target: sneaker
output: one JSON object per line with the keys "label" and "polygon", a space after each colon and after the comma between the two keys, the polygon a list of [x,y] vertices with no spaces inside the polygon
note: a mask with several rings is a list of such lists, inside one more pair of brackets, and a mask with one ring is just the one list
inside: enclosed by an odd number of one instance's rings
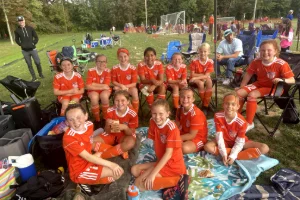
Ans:
{"label": "sneaker", "polygon": [[33,77],[31,81],[32,82],[38,81],[37,80],[37,78],[35,77]]}
{"label": "sneaker", "polygon": [[81,190],[81,192],[89,196],[92,196],[93,194],[91,185],[83,184],[79,184],[79,186]]}
{"label": "sneaker", "polygon": [[43,74],[39,75],[39,77],[43,79],[44,78],[45,78]]}
{"label": "sneaker", "polygon": [[149,96],[148,90],[148,86],[144,86],[146,87],[143,87],[141,91],[145,96]]}
{"label": "sneaker", "polygon": [[246,131],[247,132],[252,129],[254,128],[254,123],[250,124],[248,124]]}
{"label": "sneaker", "polygon": [[230,85],[231,81],[231,79],[230,78],[226,78],[223,82],[222,84],[227,86]]}

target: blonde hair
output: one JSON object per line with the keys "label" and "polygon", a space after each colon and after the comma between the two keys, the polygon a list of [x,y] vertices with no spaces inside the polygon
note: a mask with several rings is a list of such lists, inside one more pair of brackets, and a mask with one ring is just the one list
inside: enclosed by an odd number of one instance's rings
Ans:
{"label": "blonde hair", "polygon": [[178,55],[179,56],[182,58],[182,54],[178,52],[174,53],[171,58],[172,61],[174,57]]}
{"label": "blonde hair", "polygon": [[232,92],[225,93],[224,97],[223,98],[223,102],[224,102],[226,97],[230,96],[234,96],[236,100],[239,100],[239,96],[238,95],[235,91],[230,91]]}
{"label": "blonde hair", "polygon": [[161,106],[165,108],[166,112],[170,112],[170,107],[168,101],[164,99],[157,99],[157,101],[156,99],[152,105],[152,109],[153,108],[157,106]]}
{"label": "blonde hair", "polygon": [[210,50],[210,45],[207,43],[206,42],[202,43],[198,48],[198,51],[203,48],[208,48],[206,49]]}

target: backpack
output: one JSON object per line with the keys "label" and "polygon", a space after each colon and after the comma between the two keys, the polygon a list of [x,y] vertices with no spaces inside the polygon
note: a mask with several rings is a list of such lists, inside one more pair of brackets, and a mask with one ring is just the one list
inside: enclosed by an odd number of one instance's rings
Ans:
{"label": "backpack", "polygon": [[74,50],[72,46],[66,46],[68,47],[63,47],[62,49],[62,53],[64,57],[67,57],[73,59],[74,55]]}
{"label": "backpack", "polygon": [[28,181],[20,186],[17,186],[16,195],[11,199],[16,200],[38,200],[45,199],[51,197],[56,197],[60,195],[64,188],[64,178],[62,175],[49,170],[45,170],[47,171],[41,171],[39,175],[31,177]]}

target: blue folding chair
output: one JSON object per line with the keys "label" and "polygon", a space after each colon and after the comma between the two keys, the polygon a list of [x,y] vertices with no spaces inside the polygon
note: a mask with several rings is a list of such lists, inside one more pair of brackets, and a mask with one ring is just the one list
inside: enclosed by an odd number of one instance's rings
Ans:
{"label": "blue folding chair", "polygon": [[168,44],[166,53],[163,53],[161,57],[161,61],[164,63],[168,63],[171,62],[171,61],[173,54],[179,52],[180,54],[181,46],[182,46],[180,41],[178,40],[173,40],[172,42],[171,40]]}
{"label": "blue folding chair", "polygon": [[272,39],[276,39],[278,32],[278,30],[260,30],[257,35],[256,46],[258,49],[260,45],[263,41]]}

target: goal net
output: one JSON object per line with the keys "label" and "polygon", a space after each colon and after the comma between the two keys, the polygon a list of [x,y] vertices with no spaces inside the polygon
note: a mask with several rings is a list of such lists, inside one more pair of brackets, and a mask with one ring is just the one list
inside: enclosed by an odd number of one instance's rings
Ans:
{"label": "goal net", "polygon": [[222,18],[217,18],[217,23],[223,24],[224,23],[232,23],[230,22],[235,21],[235,17],[220,17]]}
{"label": "goal net", "polygon": [[173,14],[162,15],[160,19],[161,24],[160,25],[160,31],[158,32],[165,34],[172,34],[185,33],[185,11],[179,11],[181,12],[171,13]]}

